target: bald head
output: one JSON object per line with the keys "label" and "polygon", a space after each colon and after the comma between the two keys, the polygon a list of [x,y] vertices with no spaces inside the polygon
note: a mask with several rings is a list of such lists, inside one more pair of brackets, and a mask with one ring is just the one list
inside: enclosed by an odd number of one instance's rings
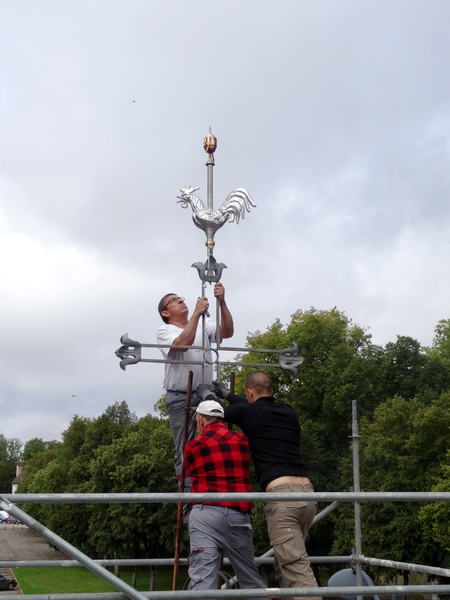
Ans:
{"label": "bald head", "polygon": [[245,388],[247,397],[250,402],[254,402],[256,400],[261,397],[269,396],[273,396],[273,389],[271,379],[265,372],[257,371],[252,373],[246,378],[245,383]]}

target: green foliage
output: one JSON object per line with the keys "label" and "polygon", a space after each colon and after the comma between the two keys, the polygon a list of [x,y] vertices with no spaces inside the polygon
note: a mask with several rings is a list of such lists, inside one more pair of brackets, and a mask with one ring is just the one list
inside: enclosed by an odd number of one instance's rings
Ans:
{"label": "green foliage", "polygon": [[440,320],[435,329],[435,334],[432,347],[429,351],[436,354],[446,361],[450,361],[450,319],[446,319],[444,320]]}
{"label": "green foliage", "polygon": [[20,459],[22,443],[19,439],[15,438],[8,439],[4,435],[0,434],[0,493],[11,493],[11,485],[16,473],[16,465],[19,463]]}
{"label": "green foliage", "polygon": [[391,398],[397,395],[407,400],[417,397],[427,401],[435,399],[450,387],[450,367],[444,363],[438,353],[428,352],[420,347],[420,343],[410,337],[398,336],[396,342],[387,344],[385,350],[384,368],[385,386],[385,398]]}
{"label": "green foliage", "polygon": [[[170,430],[166,422],[148,415],[121,437],[108,446],[103,446],[98,449],[89,469],[91,477],[86,489],[91,492],[144,492],[148,491],[169,492],[177,492],[176,480],[173,474],[173,444]],[[114,552],[116,556],[138,557],[143,547],[145,556],[159,557],[163,555],[167,547],[167,540],[172,539],[176,521],[176,505],[162,506],[155,504],[139,504],[135,505],[92,505],[88,535],[98,554],[110,554]]]}
{"label": "green foliage", "polygon": [[[450,502],[437,502],[420,507],[418,517],[425,534],[442,549],[443,557],[442,556],[441,566],[448,568],[450,567],[450,531],[448,525],[450,518]],[[441,474],[436,478],[436,482],[431,491],[442,492],[450,492],[450,449],[441,464]]]}
{"label": "green foliage", "polygon": [[[359,416],[362,420],[362,482],[366,490],[429,490],[439,469],[448,446],[447,391],[450,387],[450,320],[440,322],[437,328],[433,349],[425,349],[414,339],[402,335],[384,348],[372,344],[371,337],[363,327],[355,324],[343,313],[336,309],[321,311],[312,308],[307,311],[296,311],[286,327],[278,319],[262,333],[258,331],[247,336],[247,346],[254,348],[288,348],[295,342],[304,358],[297,378],[270,365],[277,362],[277,356],[249,352],[242,359],[248,362],[266,362],[265,371],[272,377],[276,398],[293,406],[298,412],[302,429],[301,453],[316,491],[336,491],[349,489],[352,485],[352,467],[350,447],[352,400],[357,400]],[[416,558],[436,556],[436,545],[423,540],[416,526],[419,507],[413,504],[371,505],[364,506],[364,547],[367,554],[411,561],[411,546]],[[333,544],[333,552],[348,554],[354,545],[353,506],[345,505],[331,517],[323,521],[311,531],[311,543],[317,553],[329,553]],[[252,371],[253,367],[244,367],[236,371],[236,391],[243,394],[245,377]]]}
{"label": "green foliage", "polygon": [[[448,459],[448,445],[450,426],[450,391],[429,404],[413,399],[409,401],[399,397],[389,399],[376,409],[373,419],[364,418],[361,422],[361,489],[365,491],[430,491],[434,481],[439,480],[444,461]],[[364,503],[361,510],[364,551],[365,556],[385,557],[394,560],[424,564],[442,564],[446,554],[445,546],[438,547],[445,538],[443,527],[435,536],[427,534],[426,528],[419,525],[419,514],[430,529],[438,530],[436,517],[449,509],[436,505],[422,509],[418,503],[397,502],[393,503]],[[351,510],[347,507],[337,518],[336,537],[332,552],[345,553],[352,547],[353,531],[348,529]],[[440,479],[440,485],[444,487],[448,479]]]}
{"label": "green foliage", "polygon": [[[48,449],[32,456],[27,464],[29,471],[23,485],[23,491],[31,493],[59,492],[63,493],[98,492],[176,492],[177,488],[173,462],[174,448],[168,421],[149,416],[139,419],[130,411],[125,401],[109,407],[100,417],[92,420],[75,416],[69,427],[63,434],[63,446],[54,450]],[[126,557],[162,556],[166,552],[173,553],[172,549],[176,519],[176,505],[140,504],[133,505],[104,504],[84,505],[59,504],[49,505],[30,505],[25,509],[33,516],[72,544],[93,556]]]}
{"label": "green foliage", "polygon": [[[302,455],[307,465],[308,471],[317,491],[340,490],[339,466],[341,457],[347,451],[352,399],[358,398],[364,412],[370,414],[379,401],[379,392],[382,387],[382,380],[377,371],[383,357],[382,350],[370,344],[370,336],[361,328],[336,309],[321,311],[312,308],[306,312],[298,311],[293,315],[290,324],[284,328],[278,319],[263,333],[257,332],[248,336],[247,345],[254,348],[269,348],[280,349],[290,347],[295,343],[304,359],[297,378],[293,380],[291,374],[280,369],[270,368],[270,364],[278,361],[277,355],[271,354],[265,355],[249,352],[243,359],[249,362],[267,361],[268,365],[264,370],[271,375],[277,399],[293,406],[299,414],[302,428]],[[242,393],[246,376],[254,369],[245,366],[236,373],[236,391]]]}
{"label": "green foliage", "polygon": [[45,451],[45,444],[42,438],[33,438],[26,442],[24,448],[22,458],[24,462],[28,461],[34,454]]}
{"label": "green foliage", "polygon": [[[264,369],[272,378],[277,399],[294,407],[298,413],[302,429],[301,454],[316,491],[347,491],[352,485],[352,463],[350,442],[352,401],[357,399],[360,422],[361,489],[369,491],[411,491],[450,490],[450,319],[440,321],[436,327],[432,348],[423,348],[412,338],[403,335],[382,347],[373,344],[367,331],[335,308],[327,310],[296,310],[287,326],[277,320],[263,332],[249,333],[246,346],[257,349],[284,349],[296,343],[304,360],[297,377],[276,367],[278,355],[248,352],[241,358],[246,362],[266,363]],[[63,437],[62,445],[41,447],[42,440],[30,440],[25,447],[27,476],[20,491],[39,492],[145,492],[177,491],[173,461],[174,452],[163,396],[155,406],[162,416],[137,419],[125,402],[113,404],[97,420],[75,416]],[[173,555],[176,505],[139,504],[133,505],[30,505],[29,512],[76,546],[94,556],[138,557]],[[420,505],[416,503],[368,503],[362,505],[363,554],[401,561],[450,565],[449,504]],[[314,554],[349,554],[354,544],[353,505],[346,504],[310,531],[310,551]],[[13,466],[20,455],[20,442],[0,437],[0,486],[10,478],[2,479],[3,468]],[[262,504],[257,504],[253,513],[255,549],[257,554],[266,552],[269,546]],[[236,393],[244,394],[244,379],[255,367],[245,366],[236,370]],[[222,369],[225,377],[231,373],[230,367]]]}
{"label": "green foliage", "polygon": [[21,485],[21,492],[23,492],[25,483],[28,479],[32,479],[36,474],[40,470],[45,468],[50,462],[56,458],[58,451],[58,447],[53,448],[47,448],[40,452],[35,453],[28,460],[25,465],[26,473],[24,481]]}
{"label": "green foliage", "polygon": [[167,395],[168,394],[165,394],[155,403],[154,408],[155,412],[158,413],[161,418],[167,419],[168,415],[166,406],[165,402]]}
{"label": "green foliage", "polygon": [[[353,323],[346,315],[335,308],[329,311],[320,311],[313,308],[307,311],[297,311],[285,328],[278,319],[263,333],[257,332],[247,337],[247,345],[252,348],[289,348],[295,342],[304,361],[299,370],[298,377],[293,379],[291,373],[269,366],[279,360],[276,354],[249,353],[242,359],[249,362],[267,362],[268,367],[263,369],[271,376],[277,400],[290,404],[298,412],[302,429],[301,454],[316,491],[338,491],[342,489],[340,466],[342,458],[347,455],[351,421],[351,401],[357,398],[363,414],[371,414],[382,398],[383,379],[380,367],[384,358],[383,349],[370,344],[370,337],[363,328]],[[332,528],[329,520],[310,531],[311,542],[317,553],[328,554],[332,541]],[[245,377],[255,368],[245,367],[236,372],[236,393],[243,393]]]}

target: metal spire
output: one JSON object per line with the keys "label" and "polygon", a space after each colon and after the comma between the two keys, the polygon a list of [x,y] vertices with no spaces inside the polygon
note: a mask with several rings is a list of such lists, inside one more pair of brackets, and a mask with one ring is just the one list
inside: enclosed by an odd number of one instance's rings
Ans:
{"label": "metal spire", "polygon": [[[181,194],[178,198],[183,208],[191,206],[193,213],[192,218],[195,225],[206,233],[207,259],[205,263],[199,262],[192,264],[197,270],[202,283],[202,297],[207,284],[220,281],[222,270],[227,267],[222,263],[217,263],[213,255],[215,233],[228,221],[239,223],[240,218],[245,218],[246,212],[250,212],[250,207],[256,207],[255,203],[248,192],[242,188],[237,188],[231,192],[218,210],[214,210],[213,203],[213,168],[215,164],[214,153],[217,148],[217,140],[209,127],[209,133],[204,137],[203,146],[209,158],[206,163],[207,171],[207,207],[194,193],[199,187],[188,187],[181,190]],[[270,363],[270,367],[277,367],[290,372],[294,378],[298,374],[298,367],[303,361],[303,357],[299,356],[297,346],[280,350],[251,348],[221,347],[221,339],[216,339],[215,357],[213,362],[216,366],[218,379],[220,364],[233,366],[243,365],[261,368],[269,363],[254,363],[230,361],[219,361],[219,350],[236,352],[277,353],[279,358],[278,363]],[[142,357],[142,348],[168,348],[172,346],[164,346],[157,344],[144,344],[130,338],[127,333],[120,338],[122,346],[115,353],[121,359],[120,366],[124,371],[128,365],[143,362],[166,363],[177,362],[171,359],[148,359]],[[220,331],[220,314],[218,302],[216,302],[216,323]],[[202,346],[189,347],[205,351],[205,340],[203,336]],[[189,364],[205,365],[205,358],[201,362],[193,361]]]}
{"label": "metal spire", "polygon": [[229,194],[219,209],[213,210],[213,168],[215,164],[214,153],[217,147],[217,140],[209,127],[209,133],[205,136],[203,146],[208,155],[207,166],[207,207],[203,204],[202,200],[193,193],[200,188],[191,186],[181,189],[181,193],[178,197],[182,207],[186,208],[190,205],[193,212],[192,218],[195,225],[204,231],[206,236],[207,260],[204,264],[200,262],[192,264],[198,271],[200,279],[204,282],[216,282],[220,280],[222,270],[227,267],[222,263],[218,264],[213,255],[214,243],[214,235],[227,221],[239,223],[240,218],[244,219],[246,212],[250,212],[250,206],[256,207],[255,203],[248,192],[242,188],[237,188]]}
{"label": "metal spire", "polygon": [[205,137],[203,141],[204,143],[203,145],[204,149],[208,154],[208,160],[206,164],[207,170],[207,202],[209,210],[213,211],[213,168],[215,164],[214,157],[214,153],[217,148],[217,139],[212,133],[211,127],[209,127],[209,133]]}

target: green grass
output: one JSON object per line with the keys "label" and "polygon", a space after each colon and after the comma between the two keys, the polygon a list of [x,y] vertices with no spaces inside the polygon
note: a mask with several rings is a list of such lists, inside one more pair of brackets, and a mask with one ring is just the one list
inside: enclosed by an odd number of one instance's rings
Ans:
{"label": "green grass", "polygon": [[[115,591],[115,588],[90,571],[82,567],[42,567],[38,568],[13,568],[14,575],[24,595],[29,594],[85,593],[95,593]],[[156,571],[155,590],[172,590],[173,567],[158,567]],[[138,572],[136,590],[149,591],[150,568],[140,568]],[[120,573],[120,579],[131,585],[132,572],[131,568],[121,568]],[[184,583],[188,577],[187,572],[187,567],[180,567],[178,579],[178,589],[182,589]]]}

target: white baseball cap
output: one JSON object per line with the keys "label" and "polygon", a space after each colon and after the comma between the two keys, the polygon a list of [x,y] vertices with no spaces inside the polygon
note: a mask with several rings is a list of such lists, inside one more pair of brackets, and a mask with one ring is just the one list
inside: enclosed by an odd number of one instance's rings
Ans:
{"label": "white baseball cap", "polygon": [[220,403],[216,401],[212,400],[207,400],[201,402],[197,408],[196,413],[206,416],[224,418],[224,410]]}

